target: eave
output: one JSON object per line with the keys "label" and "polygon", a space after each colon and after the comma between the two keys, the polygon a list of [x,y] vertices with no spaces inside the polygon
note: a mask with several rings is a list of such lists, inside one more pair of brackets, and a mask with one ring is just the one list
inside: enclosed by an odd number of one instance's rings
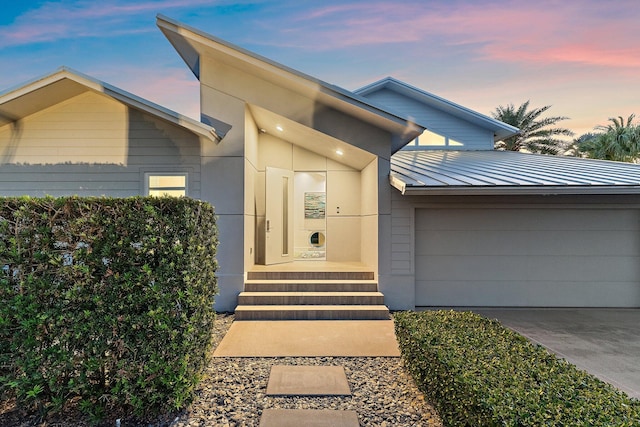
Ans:
{"label": "eave", "polygon": [[[387,77],[355,91],[356,93],[365,97],[370,94],[384,89],[388,89],[400,94],[474,124],[480,127],[491,130],[494,135],[494,141],[499,141],[515,135],[519,132],[518,128],[512,126],[441,97],[423,90],[391,77]],[[428,124],[423,123],[418,124],[428,128]]]}
{"label": "eave", "polygon": [[205,56],[242,70],[280,87],[297,93],[315,101],[385,130],[394,135],[394,141],[390,151],[395,152],[422,133],[425,128],[414,124],[409,119],[394,114],[350,91],[327,83],[264,57],[194,28],[158,14],[157,25],[197,78],[201,78],[200,59]]}
{"label": "eave", "polygon": [[128,106],[152,115],[158,118],[186,129],[195,134],[212,141],[219,141],[224,135],[218,135],[213,127],[204,124],[101,81],[78,72],[66,67],[62,67],[51,74],[38,78],[18,87],[10,89],[0,94],[0,126],[14,122],[70,98],[85,92],[90,91],[103,94]]}

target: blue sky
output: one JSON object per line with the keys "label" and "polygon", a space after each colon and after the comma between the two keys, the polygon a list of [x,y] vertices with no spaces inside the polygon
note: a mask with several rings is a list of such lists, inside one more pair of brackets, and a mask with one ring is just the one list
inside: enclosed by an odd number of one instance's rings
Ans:
{"label": "blue sky", "polygon": [[155,16],[160,13],[328,82],[352,90],[389,75],[488,115],[497,106],[531,100],[531,106],[553,105],[549,114],[570,116],[563,124],[581,135],[611,117],[640,112],[640,1],[632,0],[603,1],[599,0],[506,0],[316,1],[294,0],[272,1],[176,0],[23,0],[4,3],[0,15],[0,92],[65,65],[187,115],[198,118],[198,83],[155,25]]}

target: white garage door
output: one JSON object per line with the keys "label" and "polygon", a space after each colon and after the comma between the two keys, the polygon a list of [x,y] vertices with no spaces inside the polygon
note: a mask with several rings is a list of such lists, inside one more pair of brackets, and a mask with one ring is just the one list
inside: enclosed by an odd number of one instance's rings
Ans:
{"label": "white garage door", "polygon": [[416,306],[509,306],[550,307],[640,307],[640,214],[638,210],[586,209],[500,208],[491,209],[465,208],[447,209],[416,209],[415,234]]}

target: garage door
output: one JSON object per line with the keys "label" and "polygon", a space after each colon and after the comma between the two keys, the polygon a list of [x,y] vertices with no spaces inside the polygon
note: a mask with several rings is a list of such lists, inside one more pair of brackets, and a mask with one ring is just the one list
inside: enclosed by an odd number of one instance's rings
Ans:
{"label": "garage door", "polygon": [[468,208],[444,209],[416,209],[415,234],[416,306],[517,306],[540,307],[640,307],[640,215],[638,210],[584,209],[498,208],[490,209]]}

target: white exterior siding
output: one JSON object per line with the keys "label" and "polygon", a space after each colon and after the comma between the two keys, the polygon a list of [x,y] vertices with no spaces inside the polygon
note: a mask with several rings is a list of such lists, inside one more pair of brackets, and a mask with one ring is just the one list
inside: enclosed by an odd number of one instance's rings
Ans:
{"label": "white exterior siding", "polygon": [[50,195],[57,196],[74,194],[84,196],[131,196],[144,194],[144,172],[187,172],[189,181],[189,196],[200,198],[200,138],[176,126],[124,105],[103,95],[91,92],[86,92],[9,125],[0,128],[0,196],[17,196],[24,195],[39,196]]}
{"label": "white exterior siding", "polygon": [[414,271],[413,261],[414,229],[414,208],[395,191],[392,197],[392,234],[391,238],[392,248],[392,253],[391,272],[395,275],[412,275]]}
{"label": "white exterior siding", "polygon": [[[455,146],[450,149],[463,150],[493,150],[494,141],[492,132],[487,130],[435,108],[388,89],[382,89],[367,95],[367,98],[393,111],[413,119],[419,124],[427,127],[427,129],[464,144],[464,146]],[[435,147],[442,150],[442,147]]]}

